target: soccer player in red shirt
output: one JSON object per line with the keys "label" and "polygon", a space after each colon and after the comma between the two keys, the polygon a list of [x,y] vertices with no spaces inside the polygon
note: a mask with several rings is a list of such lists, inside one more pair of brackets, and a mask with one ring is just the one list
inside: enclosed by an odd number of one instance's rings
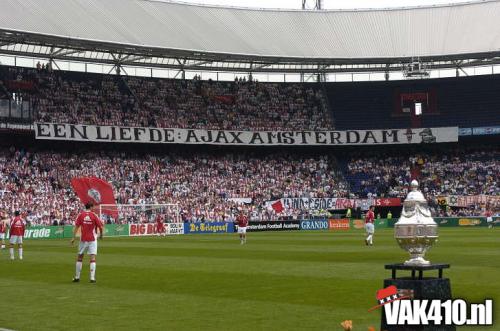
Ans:
{"label": "soccer player in red shirt", "polygon": [[166,234],[166,230],[161,215],[158,215],[156,218],[156,231],[158,236],[162,234],[165,236]]}
{"label": "soccer player in red shirt", "polygon": [[1,211],[0,214],[0,233],[1,245],[1,249],[5,249],[5,240],[7,225],[9,222],[7,214],[5,211]]}
{"label": "soccer player in red shirt", "polygon": [[240,239],[240,242],[242,245],[246,243],[246,231],[248,223],[248,219],[244,214],[243,210],[240,210],[239,214],[236,219],[236,221],[238,225],[238,231]]}
{"label": "soccer player in red shirt", "polygon": [[488,228],[493,228],[493,216],[492,218],[493,214],[492,211],[488,208],[485,213],[486,221],[487,219]]}
{"label": "soccer player in red shirt", "polygon": [[25,226],[26,226],[25,222],[21,217],[19,211],[15,211],[14,216],[9,225],[10,233],[10,241],[9,239],[10,246],[9,251],[10,249],[10,259],[13,260],[15,259],[14,254],[14,245],[16,244],[18,245],[19,259],[22,260],[23,258],[23,238],[25,230]]}
{"label": "soccer player in red shirt", "polygon": [[365,229],[367,233],[367,237],[365,240],[365,244],[368,245],[373,245],[374,224],[374,207],[372,206],[371,205],[365,217]]}
{"label": "soccer player in red shirt", "polygon": [[82,266],[82,262],[85,251],[90,255],[90,282],[95,283],[96,260],[97,250],[97,234],[99,234],[99,239],[102,239],[103,233],[103,224],[97,215],[91,211],[92,205],[87,203],[85,206],[85,211],[80,212],[76,220],[72,238],[70,243],[73,244],[75,240],[77,232],[80,230],[81,232],[76,265],[76,271],[74,279],[73,277],[73,282],[79,282]]}

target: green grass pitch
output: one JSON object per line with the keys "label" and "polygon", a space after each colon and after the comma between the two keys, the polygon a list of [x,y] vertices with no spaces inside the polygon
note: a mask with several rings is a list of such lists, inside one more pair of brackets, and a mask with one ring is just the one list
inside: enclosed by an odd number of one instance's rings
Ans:
{"label": "green grass pitch", "polygon": [[[247,245],[240,245],[236,234],[222,234],[135,238],[106,238],[100,242],[97,263],[97,284],[88,284],[88,256],[84,262],[81,283],[72,284],[76,247],[69,247],[69,240],[25,240],[25,260],[9,261],[7,249],[0,252],[0,294],[2,301],[0,316],[0,328],[19,330],[288,330],[341,330],[339,323],[347,318],[353,320],[355,330],[365,330],[372,325],[379,329],[380,311],[368,313],[368,309],[376,304],[375,293],[390,274],[383,266],[387,263],[402,262],[408,255],[396,245],[391,228],[375,233],[375,247],[365,247],[362,231],[336,232],[279,232],[249,233]],[[486,298],[494,298],[494,327],[465,327],[458,330],[500,330],[500,229],[472,228],[441,229],[439,241],[428,254],[430,261],[451,263],[451,268],[443,274],[451,279],[453,296],[473,301],[482,301]]]}

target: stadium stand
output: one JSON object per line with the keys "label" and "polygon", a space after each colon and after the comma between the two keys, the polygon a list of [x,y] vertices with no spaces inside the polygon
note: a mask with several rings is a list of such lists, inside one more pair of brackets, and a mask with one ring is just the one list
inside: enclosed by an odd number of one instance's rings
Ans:
{"label": "stadium stand", "polygon": [[[392,314],[401,324],[412,315],[426,326],[404,326],[400,329],[430,329],[438,314],[417,309],[417,304],[451,299],[450,278],[460,309],[445,317],[445,329],[455,329],[454,324],[491,324],[499,303],[498,270],[498,228],[500,217],[500,0],[477,0],[448,4],[431,3],[398,8],[323,10],[324,0],[302,1],[302,10],[241,8],[181,3],[174,0],[0,0],[0,219],[9,226],[10,247],[4,250],[0,273],[2,293],[13,313],[0,316],[0,330],[278,330],[387,330],[384,313],[365,314],[370,306],[390,303],[384,294],[400,284],[416,305]],[[384,276],[382,263],[404,261],[400,245],[419,265],[391,264],[392,278]],[[402,201],[415,177],[429,205],[431,214],[417,191],[402,208]],[[100,217],[111,226],[101,227],[95,215],[79,212],[90,203],[102,204],[93,211],[110,208]],[[442,241],[432,253],[430,266],[423,255],[437,239],[437,223]],[[399,268],[412,268],[412,277],[395,278]],[[421,276],[424,269],[439,269],[439,278]],[[432,221],[429,216],[467,216]],[[485,73],[498,74],[479,77],[458,77]],[[404,222],[394,225],[402,213]]]}
{"label": "stadium stand", "polygon": [[[162,15],[162,19],[150,21],[141,1],[129,1],[114,12],[116,20],[109,21],[106,14],[113,4],[81,2],[78,12],[67,1],[35,2],[31,11],[22,11],[21,0],[5,3],[9,15],[0,15],[6,30],[0,33],[9,54],[50,59],[53,63],[32,68],[0,66],[0,122],[31,124],[35,121],[62,123],[212,129],[261,130],[351,130],[457,126],[463,128],[500,125],[500,77],[495,75],[382,82],[262,83],[251,79],[228,82],[194,79],[162,79],[53,70],[52,64],[62,61],[112,64],[115,71],[130,66],[174,69],[182,76],[185,70],[227,71],[314,74],[319,82],[330,73],[393,73],[416,61],[420,64],[460,71],[488,59],[494,64],[498,55],[497,41],[484,37],[484,26],[494,31],[500,6],[498,1],[421,8],[417,10],[331,11],[316,13],[301,11],[269,11],[193,6],[164,2],[146,2],[151,11]],[[80,205],[69,185],[69,178],[80,175],[102,176],[114,184],[119,203],[154,203],[179,202],[185,219],[221,220],[230,218],[236,205],[227,198],[253,198],[250,208],[256,219],[277,217],[262,207],[264,201],[287,197],[405,197],[410,178],[420,178],[422,191],[433,201],[440,195],[499,195],[499,148],[473,146],[468,149],[456,145],[438,150],[417,147],[406,153],[390,149],[356,150],[318,149],[307,156],[300,151],[232,149],[222,147],[203,152],[154,153],[148,144],[143,148],[131,147],[128,153],[103,150],[78,152],[58,149],[37,148],[31,137],[22,136],[10,150],[5,142],[0,149],[0,207],[28,211],[31,222],[44,224],[71,220]],[[73,17],[91,13],[98,25],[89,27]],[[41,17],[35,8],[57,8],[51,17]],[[409,39],[404,31],[414,31],[425,38]],[[284,217],[298,217],[299,210],[288,210]],[[41,40],[40,36],[62,36],[61,40]],[[422,115],[415,116],[415,103],[422,105]],[[450,212],[477,214],[479,205],[472,210]],[[137,20],[129,21],[126,11],[135,13]],[[227,29],[236,19],[241,22],[233,29]],[[308,23],[295,30],[297,21]],[[480,16],[482,25],[474,24]],[[14,135],[12,129],[3,136]],[[316,29],[319,22],[325,29]],[[373,28],[379,38],[373,38]]]}
{"label": "stadium stand", "polygon": [[8,92],[33,101],[34,120],[55,123],[116,125],[154,127],[212,129],[263,130],[313,130],[333,128],[332,118],[320,87],[313,84],[274,84],[249,81],[222,82],[194,80],[175,80],[142,78],[34,69],[0,67],[0,79]]}
{"label": "stadium stand", "polygon": [[284,197],[320,197],[343,196],[347,195],[347,187],[333,157],[321,156],[310,157],[280,153],[264,156],[245,154],[170,154],[162,156],[115,153],[63,153],[54,151],[32,152],[11,148],[0,151],[0,185],[3,189],[0,208],[13,208],[27,211],[33,223],[52,224],[54,220],[73,219],[81,205],[71,189],[69,181],[71,177],[86,176],[96,176],[104,178],[114,185],[117,203],[179,203],[185,219],[203,219],[214,221],[229,218],[235,211],[236,204],[226,199],[241,197],[254,199],[250,207],[257,218],[277,216],[262,208],[264,201]]}
{"label": "stadium stand", "polygon": [[437,152],[424,152],[390,153],[377,153],[377,155],[355,153],[345,164],[346,178],[350,185],[351,193],[360,197],[365,197],[370,194],[379,196],[394,197],[405,197],[412,178],[418,178],[423,192],[432,198],[441,195],[500,195],[500,150],[496,149],[477,147],[473,149],[463,148],[455,148]]}
{"label": "stadium stand", "polygon": [[[435,202],[436,198],[443,194],[473,195],[480,194],[500,196],[500,150],[482,149],[469,150],[457,149],[448,152],[432,151],[406,155],[396,152],[374,156],[354,152],[347,154],[339,160],[332,154],[307,156],[299,153],[233,153],[224,150],[208,153],[177,153],[140,155],[136,153],[110,152],[88,152],[28,151],[11,147],[0,150],[0,184],[1,190],[0,208],[25,210],[33,224],[48,224],[72,220],[81,206],[69,185],[70,177],[95,175],[111,182],[115,188],[118,203],[179,203],[185,220],[199,220],[216,221],[232,219],[238,205],[228,198],[252,198],[252,203],[245,206],[255,220],[275,219],[279,216],[263,207],[265,201],[288,197],[405,197],[413,168],[418,167],[423,191],[433,204],[436,215],[440,212]],[[280,217],[310,217],[304,211],[286,210]],[[481,213],[480,206],[475,206],[467,210],[449,211],[449,213]]]}
{"label": "stadium stand", "polygon": [[[157,79],[59,71],[7,67],[1,66],[0,71],[0,99],[6,100],[9,96],[16,95],[33,101],[31,117],[36,121],[67,123],[209,129],[270,130],[322,130],[335,128],[339,130],[453,126],[472,127],[500,125],[500,117],[496,116],[500,105],[500,78],[494,75],[473,77],[389,82],[323,83],[324,90],[319,84],[293,84],[261,83],[253,81],[217,82],[213,81]],[[422,116],[415,117],[411,108],[405,104],[407,100],[411,105],[416,100],[423,104]],[[0,110],[0,117],[6,117],[8,112]]]}
{"label": "stadium stand", "polygon": [[[500,125],[500,117],[497,112],[500,107],[500,77],[493,75],[455,78],[380,82],[332,83],[326,84],[328,97],[333,111],[336,126],[338,130],[355,129],[369,129],[452,126],[466,127],[491,126]],[[405,113],[404,98],[410,101],[416,100],[423,104],[423,110],[421,118],[412,117],[410,108]]]}

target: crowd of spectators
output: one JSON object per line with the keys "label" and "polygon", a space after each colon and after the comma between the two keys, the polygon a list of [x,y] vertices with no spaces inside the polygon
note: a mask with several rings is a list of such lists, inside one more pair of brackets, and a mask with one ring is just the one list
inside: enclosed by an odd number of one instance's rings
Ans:
{"label": "crowd of spectators", "polygon": [[215,221],[232,220],[240,207],[255,220],[271,220],[280,217],[299,218],[304,211],[289,209],[278,215],[265,207],[265,202],[288,197],[312,198],[317,197],[405,197],[410,180],[418,166],[421,188],[436,216],[453,216],[481,214],[485,206],[475,206],[464,209],[439,208],[437,197],[444,195],[475,195],[482,194],[499,196],[500,153],[496,150],[470,152],[430,153],[407,158],[403,156],[381,158],[355,157],[347,160],[346,173],[341,172],[343,162],[337,163],[335,156],[307,156],[282,152],[273,154],[233,154],[229,152],[199,153],[176,152],[163,155],[144,155],[119,152],[75,152],[29,151],[12,148],[0,150],[0,209],[23,210],[32,224],[51,224],[72,221],[81,206],[70,185],[70,178],[82,176],[97,176],[112,183],[118,204],[178,204],[181,218],[186,221],[206,220]]}
{"label": "crowd of spectators", "polygon": [[[444,209],[436,203],[439,196],[500,195],[500,150],[492,148],[476,148],[472,150],[463,149],[423,152],[416,150],[403,153],[377,151],[373,153],[345,153],[338,164],[334,156],[328,155],[307,157],[296,153],[280,153],[264,155],[232,154],[228,152],[199,154],[173,153],[166,155],[138,155],[115,152],[93,152],[71,153],[42,151],[30,152],[18,149],[0,149],[0,208],[24,210],[33,224],[50,224],[72,220],[80,205],[69,184],[69,178],[89,175],[103,178],[113,183],[119,204],[179,204],[184,220],[226,220],[232,218],[237,208],[244,208],[255,219],[271,219],[277,215],[263,207],[263,202],[284,197],[344,197],[355,198],[378,197],[406,197],[411,179],[419,178],[421,188],[437,215],[481,214],[483,207],[479,206],[457,209]],[[0,67],[0,98],[31,102],[33,120],[46,122],[178,128],[255,130],[306,130],[333,129],[333,123],[322,90],[313,85],[260,83],[252,80],[238,79],[233,82],[202,81],[197,77],[191,80],[159,79],[54,71],[50,65],[40,65],[35,69]],[[304,211],[286,209],[280,216],[296,218]],[[242,206],[237,198],[251,199],[252,203]]]}
{"label": "crowd of spectators", "polygon": [[492,148],[478,148],[474,150],[464,149],[458,149],[425,153],[403,153],[396,156],[380,154],[376,156],[369,156],[357,154],[346,162],[346,180],[350,183],[351,195],[361,197],[372,196],[405,198],[408,192],[409,184],[413,178],[417,178],[420,184],[420,188],[430,203],[437,216],[452,216],[481,215],[484,211],[485,206],[475,205],[464,208],[446,208],[438,205],[438,198],[444,196],[474,196],[479,195],[500,196],[500,150]]}
{"label": "crowd of spectators", "polygon": [[387,197],[399,197],[404,198],[408,192],[409,182],[414,178],[419,178],[420,186],[423,193],[432,197],[454,195],[466,196],[471,195],[500,195],[500,149],[480,149],[473,151],[461,149],[447,151],[411,154],[394,156],[394,152],[390,156],[382,154],[375,156],[363,156],[358,154],[347,161],[346,177],[350,184],[352,193],[358,196],[376,195]]}
{"label": "crowd of spectators", "polygon": [[365,197],[369,196],[396,197],[405,197],[408,192],[408,188],[412,178],[411,169],[411,163],[409,159],[401,156],[374,156],[356,155],[347,161],[346,170],[346,177],[350,184],[352,196]]}
{"label": "crowd of spectators", "polygon": [[478,151],[455,151],[454,153],[444,154],[426,155],[421,170],[422,183],[425,190],[433,195],[462,195],[462,196],[483,194],[488,195],[500,195],[500,150],[496,149],[490,149]]}
{"label": "crowd of spectators", "polygon": [[257,130],[306,130],[333,129],[332,117],[328,110],[325,97],[321,89],[311,84],[292,84],[262,83],[250,80],[237,80],[233,82],[204,81],[197,79],[189,80],[148,78],[55,71],[46,68],[28,69],[24,68],[2,67],[0,71],[0,81],[4,80],[4,86],[14,86],[13,92],[23,86],[22,93],[33,101],[34,120],[48,122],[78,124],[111,125],[175,128]]}
{"label": "crowd of spectators", "polygon": [[[199,220],[221,221],[231,219],[240,207],[255,219],[271,219],[277,215],[263,206],[265,201],[286,197],[322,197],[343,196],[347,195],[347,187],[333,158],[325,156],[307,157],[281,153],[264,156],[221,154],[171,154],[167,156],[133,155],[118,153],[80,153],[30,152],[13,149],[0,151],[0,209],[24,210],[32,224],[44,224],[72,220],[81,206],[70,185],[70,178],[82,176],[97,176],[113,184],[118,204],[159,204],[170,203],[179,204],[183,219],[188,221]],[[230,200],[234,198],[251,198],[252,202],[246,205]],[[292,215],[301,211],[288,210],[282,216]]]}

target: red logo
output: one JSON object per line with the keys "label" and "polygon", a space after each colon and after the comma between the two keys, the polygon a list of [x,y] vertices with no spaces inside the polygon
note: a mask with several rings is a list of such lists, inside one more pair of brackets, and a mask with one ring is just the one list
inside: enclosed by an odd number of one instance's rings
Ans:
{"label": "red logo", "polygon": [[376,296],[376,298],[379,304],[369,309],[368,311],[372,311],[381,307],[386,304],[391,303],[397,300],[408,299],[411,297],[407,296],[406,296],[399,293],[397,287],[393,285],[392,285],[377,291]]}
{"label": "red logo", "polygon": [[156,227],[152,224],[148,223],[150,224],[130,224],[130,236],[140,236],[151,235],[156,234]]}

